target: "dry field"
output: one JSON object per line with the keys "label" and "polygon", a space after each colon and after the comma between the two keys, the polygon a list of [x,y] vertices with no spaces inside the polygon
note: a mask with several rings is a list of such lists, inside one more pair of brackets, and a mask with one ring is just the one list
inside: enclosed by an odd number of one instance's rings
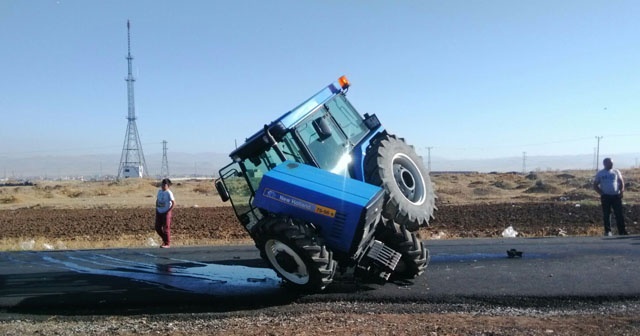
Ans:
{"label": "dry field", "polygon": [[[35,321],[25,318],[0,320],[0,334],[13,335],[34,334],[81,335],[116,334],[120,335],[149,334],[183,335],[196,334],[269,335],[317,334],[327,332],[355,335],[636,335],[640,330],[640,322],[634,305],[624,304],[607,313],[600,307],[590,311],[521,311],[511,307],[478,308],[469,312],[413,313],[386,311],[375,308],[371,310],[343,310],[344,303],[326,303],[326,308],[310,307],[291,314],[274,316],[239,312],[227,317],[204,314],[200,316],[165,315],[121,316],[98,316],[79,319],[52,316],[44,321]],[[463,237],[498,237],[510,224],[521,236],[602,235],[599,201],[591,187],[592,171],[572,171],[568,172],[543,172],[532,174],[446,174],[432,176],[438,196],[436,218],[429,227],[419,232],[424,240]],[[43,181],[31,186],[0,187],[0,250],[26,250],[155,246],[158,241],[153,228],[154,204],[158,181],[148,180],[126,180],[119,182]],[[177,199],[173,228],[173,246],[248,243],[248,237],[238,224],[230,207],[220,201],[211,181],[186,180],[174,182],[172,189]],[[640,233],[637,222],[640,217],[640,170],[626,170],[627,190],[625,195],[627,227],[631,235]],[[357,308],[361,303],[346,303]]]}
{"label": "dry field", "polygon": [[[421,237],[426,240],[465,237],[498,237],[510,225],[522,236],[597,235],[602,234],[599,201],[591,186],[592,171],[571,171],[567,172],[543,172],[527,174],[439,174],[432,177],[436,189],[438,210],[431,226],[421,231]],[[153,210],[158,181],[143,179],[130,179],[117,182],[40,181],[31,186],[0,186],[0,222],[3,228],[0,238],[0,250],[130,247],[155,246],[158,242],[153,226]],[[175,182],[172,188],[177,200],[172,231],[175,245],[209,245],[248,243],[249,238],[238,224],[228,203],[221,202],[211,180],[183,180]],[[627,225],[631,233],[640,233],[638,226],[640,191],[640,170],[622,171],[626,178],[626,191],[625,196]]]}

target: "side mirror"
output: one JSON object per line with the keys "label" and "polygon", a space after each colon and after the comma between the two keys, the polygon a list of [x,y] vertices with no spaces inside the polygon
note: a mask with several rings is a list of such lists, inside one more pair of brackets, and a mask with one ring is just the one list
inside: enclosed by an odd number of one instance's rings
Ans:
{"label": "side mirror", "polygon": [[366,112],[364,115],[364,120],[363,120],[365,124],[369,130],[373,130],[381,126],[380,122],[375,114],[370,115]]}
{"label": "side mirror", "polygon": [[230,196],[222,180],[223,179],[217,179],[215,182],[215,186],[218,193],[220,197],[223,202],[227,202],[230,198]]}
{"label": "side mirror", "polygon": [[320,117],[313,120],[312,124],[314,129],[318,135],[320,140],[321,141],[322,141],[328,138],[332,135],[330,127],[326,120],[322,117]]}

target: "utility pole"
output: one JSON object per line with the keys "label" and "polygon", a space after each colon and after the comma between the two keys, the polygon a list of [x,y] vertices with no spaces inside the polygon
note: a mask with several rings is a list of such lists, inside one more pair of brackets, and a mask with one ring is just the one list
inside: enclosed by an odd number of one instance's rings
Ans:
{"label": "utility pole", "polygon": [[523,174],[526,174],[526,152],[523,152],[522,171]]}
{"label": "utility pole", "polygon": [[426,147],[426,148],[428,152],[428,156],[427,165],[428,171],[430,174],[431,170],[431,149],[434,147]]}
{"label": "utility pole", "polygon": [[598,171],[599,161],[599,154],[600,140],[604,137],[602,136],[596,136],[595,138],[597,139],[596,160],[596,169],[595,167],[596,172]]}

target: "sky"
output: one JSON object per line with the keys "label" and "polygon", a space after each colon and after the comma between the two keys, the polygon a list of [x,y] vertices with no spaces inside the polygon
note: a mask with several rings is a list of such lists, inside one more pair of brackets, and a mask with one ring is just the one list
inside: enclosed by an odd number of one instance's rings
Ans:
{"label": "sky", "polygon": [[34,0],[28,1],[0,0],[0,118],[0,157],[39,155],[121,154],[127,125],[127,19],[131,27],[136,123],[145,153],[162,153],[162,141],[166,139],[169,153],[229,152],[246,138],[344,74],[352,81],[348,98],[361,113],[375,113],[388,131],[405,138],[422,155],[448,160],[593,154],[599,144],[599,155],[640,154],[640,2],[633,0],[464,0],[378,1],[299,0],[249,1]]}

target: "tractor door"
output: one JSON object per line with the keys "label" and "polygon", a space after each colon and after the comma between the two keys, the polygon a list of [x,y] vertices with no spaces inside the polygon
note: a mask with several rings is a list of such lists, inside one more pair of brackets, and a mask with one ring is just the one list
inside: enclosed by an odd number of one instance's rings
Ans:
{"label": "tractor door", "polygon": [[324,104],[325,107],[338,125],[341,130],[349,140],[352,145],[357,144],[370,132],[370,130],[365,123],[364,120],[346,98],[344,94],[340,94]]}
{"label": "tractor door", "polygon": [[353,149],[371,132],[365,121],[352,106],[343,94],[338,94],[313,111],[308,117],[295,127],[295,134],[307,148],[314,162],[309,163],[322,169],[341,175],[349,175],[348,167],[354,158],[352,154]]}
{"label": "tractor door", "polygon": [[218,191],[222,196],[221,188],[226,195],[222,197],[231,201],[235,214],[244,227],[249,230],[263,215],[255,208],[251,205],[258,185],[254,187],[252,182],[255,180],[256,176],[262,176],[255,169],[246,167],[244,162],[236,163],[234,162],[219,170],[220,180],[216,183],[223,183],[223,188],[218,187]]}

